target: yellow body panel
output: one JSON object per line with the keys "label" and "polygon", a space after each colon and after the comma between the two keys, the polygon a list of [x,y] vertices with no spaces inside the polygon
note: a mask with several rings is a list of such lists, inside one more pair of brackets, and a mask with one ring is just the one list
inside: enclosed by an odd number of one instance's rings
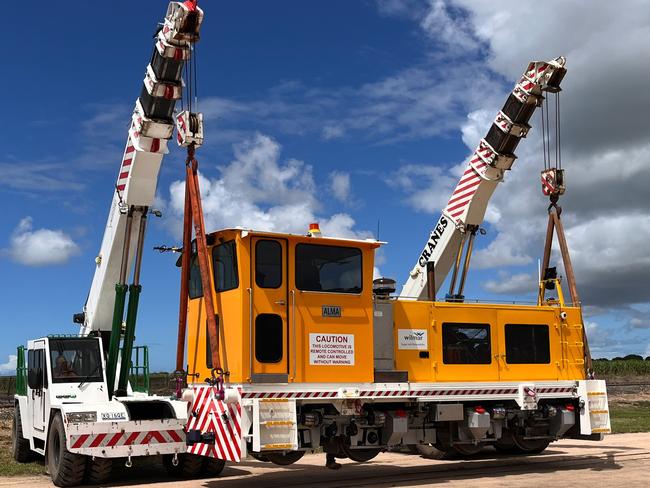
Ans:
{"label": "yellow body panel", "polygon": [[[582,328],[579,308],[542,306],[486,304],[469,304],[396,300],[394,304],[395,360],[397,370],[408,371],[409,381],[426,382],[502,381],[552,380],[571,380],[584,379]],[[472,324],[489,325],[491,349],[489,363],[483,364],[446,364],[443,357],[443,324]],[[509,364],[506,357],[505,338],[505,327],[518,324],[548,325],[549,343],[549,362],[541,364]],[[421,330],[427,328],[429,357],[422,357],[419,350],[399,349],[399,331],[406,329]],[[562,320],[559,314],[563,311],[567,313],[566,320]]]}
{"label": "yellow body panel", "polygon": [[[235,243],[238,283],[234,289],[218,292],[212,290],[219,327],[222,365],[230,374],[228,382],[366,383],[374,380],[372,276],[376,243],[237,230],[226,230],[209,235],[210,257],[214,246],[231,241]],[[393,300],[393,325],[395,348],[395,369],[408,372],[409,382],[438,382],[558,380],[584,380],[584,351],[582,322],[580,308],[559,305],[532,305],[479,304]],[[300,290],[296,283],[296,245],[317,244],[361,249],[363,287],[359,293],[336,293]],[[482,350],[482,364],[447,364],[444,354],[449,354],[453,363],[454,348],[443,351],[444,324],[479,324],[489,330],[489,351]],[[547,327],[549,340],[548,361],[538,364],[508,364],[505,342],[506,328],[520,324]],[[200,383],[210,376],[204,298],[194,298],[188,304],[187,359],[191,381]],[[262,241],[275,241],[282,263],[281,282],[271,287],[260,286],[256,279],[256,246]],[[426,330],[426,346],[402,347],[400,338],[412,331],[419,334]],[[268,338],[281,345],[281,353],[272,360],[258,360]],[[273,316],[273,334],[258,337],[266,326],[260,315]],[[330,339],[341,343],[329,345]],[[328,347],[335,347],[330,355]]]}
{"label": "yellow body panel", "polygon": [[[340,240],[291,235],[230,230],[211,234],[210,255],[215,244],[232,240],[236,241],[237,267],[239,285],[237,289],[221,292],[212,291],[222,339],[221,348],[223,368],[231,372],[228,380],[232,383],[251,382],[254,375],[287,375],[287,382],[369,382],[373,381],[372,294],[372,280],[374,261],[374,250],[379,244],[371,242]],[[362,257],[363,288],[359,294],[300,291],[295,284],[295,247],[301,243],[360,248]],[[205,308],[202,298],[189,299],[187,336],[186,341],[188,368],[191,380],[202,383],[210,374],[207,359]],[[277,288],[261,288],[255,280],[255,246],[259,240],[279,241],[283,251],[282,284]],[[256,326],[259,314],[272,314],[282,317],[282,341],[285,345],[281,359],[276,362],[262,362],[257,360],[256,347]],[[322,335],[333,335],[344,338],[353,335],[353,354],[347,354],[342,365],[311,364],[311,345]],[[341,317],[324,317],[323,307],[340,307]],[[211,259],[209,272],[213,272]]]}

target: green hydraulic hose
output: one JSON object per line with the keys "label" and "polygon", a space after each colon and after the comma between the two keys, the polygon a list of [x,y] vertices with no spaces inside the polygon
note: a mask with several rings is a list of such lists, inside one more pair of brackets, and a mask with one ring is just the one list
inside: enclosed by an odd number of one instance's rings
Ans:
{"label": "green hydraulic hose", "polygon": [[135,333],[135,329],[140,292],[142,288],[141,285],[129,285],[129,299],[126,322],[125,332],[123,341],[120,371],[117,391],[124,394],[126,391],[131,365],[131,358]]}

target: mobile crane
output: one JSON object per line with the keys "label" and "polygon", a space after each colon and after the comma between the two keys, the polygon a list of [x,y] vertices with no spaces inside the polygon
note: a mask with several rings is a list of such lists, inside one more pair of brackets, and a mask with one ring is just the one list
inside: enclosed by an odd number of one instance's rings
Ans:
{"label": "mobile crane", "polygon": [[[202,118],[190,109],[175,113],[176,104],[183,94],[183,73],[192,57],[194,43],[198,40],[204,12],[193,1],[170,2],[163,22],[156,33],[151,59],[146,69],[141,92],[135,104],[118,175],[90,290],[83,312],[74,315],[74,322],[81,326],[78,336],[50,336],[28,341],[26,365],[24,346],[18,349],[17,391],[13,431],[13,451],[16,461],[27,461],[34,453],[44,455],[53,481],[58,486],[78,485],[84,480],[93,483],[102,482],[109,476],[114,458],[125,458],[130,466],[132,457],[162,454],[170,471],[182,472],[191,461],[198,470],[215,473],[223,467],[223,461],[204,459],[187,460],[184,428],[187,421],[186,402],[132,390],[129,380],[140,288],[140,275],[147,218],[152,209],[160,167],[176,122],[178,143],[198,147],[202,141]],[[127,286],[127,279],[132,270],[132,282]]]}
{"label": "mobile crane", "polygon": [[[531,63],[471,160],[400,297],[394,297],[395,285],[391,280],[372,281],[373,259],[381,241],[323,237],[315,223],[304,236],[235,228],[203,234],[201,212],[193,208],[196,233],[192,242],[187,219],[190,207],[196,206],[197,188],[187,185],[194,198],[186,196],[186,224],[183,247],[177,373],[187,386],[172,399],[135,392],[129,382],[145,228],[168,139],[172,136],[175,101],[182,97],[181,73],[197,39],[203,14],[194,1],[170,3],[134,113],[91,289],[84,311],[74,317],[81,327],[78,337],[51,336],[27,342],[27,365],[20,347],[13,449],[16,460],[25,461],[34,453],[45,454],[54,483],[61,486],[104,480],[110,472],[111,459],[161,454],[169,471],[186,476],[220,473],[225,461],[239,462],[249,456],[282,465],[295,462],[315,448],[360,462],[369,461],[387,447],[425,445],[469,456],[489,444],[504,452],[537,453],[560,437],[598,439],[610,429],[605,383],[586,377],[584,331],[579,304],[544,300],[545,291],[561,285],[551,274],[540,285],[540,302],[535,306],[463,303],[462,290],[469,261],[466,257],[459,294],[452,287],[447,302],[435,302],[435,292],[454,262],[457,277],[464,241],[470,249],[491,193],[515,158],[512,151],[529,129],[527,123],[544,92],[557,90],[565,72],[564,59]],[[202,144],[202,117],[191,110],[176,114],[179,144],[189,148],[187,168],[189,182],[194,149]],[[133,262],[133,284],[125,285]]]}

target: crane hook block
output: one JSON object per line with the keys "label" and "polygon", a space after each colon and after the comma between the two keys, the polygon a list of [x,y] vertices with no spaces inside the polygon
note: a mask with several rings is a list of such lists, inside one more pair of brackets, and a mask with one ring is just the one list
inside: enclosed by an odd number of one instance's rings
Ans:
{"label": "crane hook block", "polygon": [[558,196],[564,194],[566,188],[564,181],[564,169],[552,168],[547,170],[542,171],[541,174],[542,191],[545,196],[557,195]]}
{"label": "crane hook block", "polygon": [[196,147],[202,146],[203,140],[203,117],[202,113],[194,113],[187,111],[183,111],[176,116],[177,136],[177,141],[180,146],[187,147],[192,144]]}

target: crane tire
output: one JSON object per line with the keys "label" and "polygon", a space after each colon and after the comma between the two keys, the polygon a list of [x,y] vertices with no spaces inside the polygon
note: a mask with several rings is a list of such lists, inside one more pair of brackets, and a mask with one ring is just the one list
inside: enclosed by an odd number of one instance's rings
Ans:
{"label": "crane tire", "polygon": [[30,448],[29,440],[23,437],[22,421],[20,413],[20,408],[18,404],[16,404],[13,417],[11,437],[12,441],[12,453],[14,460],[20,463],[26,463],[33,459],[33,454]]}
{"label": "crane tire", "polygon": [[93,459],[88,459],[85,478],[86,483],[91,484],[101,484],[106,482],[110,477],[113,465],[113,459],[109,458],[102,458],[96,457]]}
{"label": "crane tire", "polygon": [[215,477],[219,475],[223,470],[225,466],[225,461],[220,459],[207,457],[203,459],[202,474],[210,477]]}
{"label": "crane tire", "polygon": [[85,475],[87,457],[69,452],[66,446],[66,438],[64,425],[60,413],[56,413],[53,418],[50,427],[48,435],[46,454],[48,471],[54,484],[61,487],[76,486],[81,484]]}
{"label": "crane tire", "polygon": [[190,454],[178,454],[178,463],[175,467],[173,464],[173,455],[163,455],[163,463],[169,475],[178,478],[195,478],[200,476],[203,468],[203,457],[201,456]]}

